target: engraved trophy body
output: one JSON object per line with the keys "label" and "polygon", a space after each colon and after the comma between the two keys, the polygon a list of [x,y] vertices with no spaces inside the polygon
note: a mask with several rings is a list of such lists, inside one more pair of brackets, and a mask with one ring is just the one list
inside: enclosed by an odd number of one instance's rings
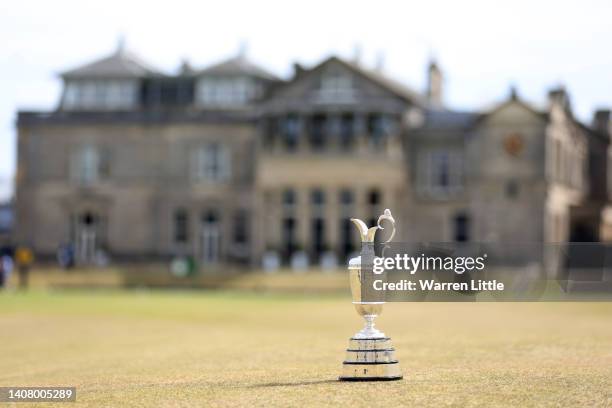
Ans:
{"label": "engraved trophy body", "polygon": [[392,225],[392,232],[385,243],[391,241],[395,233],[395,220],[387,208],[379,218],[376,225],[370,228],[362,221],[358,219],[350,219],[360,231],[362,247],[360,256],[353,258],[349,261],[349,276],[352,299],[353,304],[358,314],[364,318],[365,326],[349,340],[349,347],[346,351],[346,358],[344,362],[342,375],[339,379],[345,381],[369,381],[398,380],[403,378],[390,338],[376,328],[374,322],[376,317],[381,314],[384,303],[384,293],[376,293],[371,290],[374,277],[372,270],[373,262],[375,257],[374,246],[375,233],[380,229],[384,229],[380,222],[387,221]]}

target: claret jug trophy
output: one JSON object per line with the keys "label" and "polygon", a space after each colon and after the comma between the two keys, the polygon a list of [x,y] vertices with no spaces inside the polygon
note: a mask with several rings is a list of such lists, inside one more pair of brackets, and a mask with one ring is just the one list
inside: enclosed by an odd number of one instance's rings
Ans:
{"label": "claret jug trophy", "polygon": [[[375,255],[374,246],[374,241],[377,230],[386,229],[380,224],[384,221],[391,224],[392,229],[389,238],[381,244],[389,243],[395,234],[395,221],[388,208],[377,220],[377,225],[370,228],[361,220],[353,218],[351,220],[359,229],[362,245],[360,256],[350,259],[348,267],[352,300],[358,314],[364,318],[366,325],[349,340],[349,347],[346,351],[346,356],[343,366],[342,374],[339,379],[343,381],[372,381],[399,380],[403,378],[390,338],[375,328],[374,319],[382,313],[382,308],[385,302],[384,293],[376,293],[371,289],[374,278],[372,268]],[[380,278],[377,274],[376,279]]]}

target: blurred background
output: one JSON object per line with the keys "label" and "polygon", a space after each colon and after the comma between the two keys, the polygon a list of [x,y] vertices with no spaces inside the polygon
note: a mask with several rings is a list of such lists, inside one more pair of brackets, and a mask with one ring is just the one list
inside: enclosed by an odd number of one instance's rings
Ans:
{"label": "blurred background", "polygon": [[567,2],[554,6],[521,2],[501,6],[479,1],[450,4],[445,2],[395,3],[316,2],[291,9],[273,2],[175,3],[168,5],[116,2],[93,4],[65,1],[43,4],[28,1],[1,5],[0,28],[4,35],[0,105],[0,239],[7,272],[22,264],[52,275],[60,269],[105,271],[103,282],[152,282],[193,286],[201,278],[214,287],[220,276],[252,271],[331,271],[343,268],[347,259],[359,249],[358,234],[348,219],[355,216],[371,224],[386,207],[394,211],[400,241],[489,242],[605,242],[612,238],[609,150],[612,56],[606,50],[612,29],[606,20],[611,7],[604,2]]}

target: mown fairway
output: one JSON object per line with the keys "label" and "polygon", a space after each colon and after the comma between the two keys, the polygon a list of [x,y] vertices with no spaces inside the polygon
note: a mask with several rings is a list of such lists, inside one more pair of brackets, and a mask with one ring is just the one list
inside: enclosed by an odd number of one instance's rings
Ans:
{"label": "mown fairway", "polygon": [[612,406],[612,303],[556,303],[524,304],[501,303],[387,304],[378,324],[393,339],[406,379],[388,383],[337,383],[348,338],[362,326],[347,296],[314,297],[214,292],[81,291],[37,292],[26,294],[0,293],[0,386],[51,385],[77,386],[77,406],[153,406],[157,407],[190,406],[421,406]]}

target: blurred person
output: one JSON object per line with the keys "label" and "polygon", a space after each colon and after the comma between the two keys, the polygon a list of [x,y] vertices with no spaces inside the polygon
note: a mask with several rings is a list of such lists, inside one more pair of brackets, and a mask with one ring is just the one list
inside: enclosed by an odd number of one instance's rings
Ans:
{"label": "blurred person", "polygon": [[19,289],[27,289],[28,284],[28,280],[29,270],[32,263],[33,263],[34,257],[33,253],[31,249],[25,246],[21,246],[16,249],[15,254],[15,262],[18,268],[19,284]]}
{"label": "blurred person", "polygon": [[94,264],[99,267],[103,267],[108,266],[110,260],[108,256],[106,251],[102,248],[99,248],[95,250],[94,257]]}
{"label": "blurred person", "polygon": [[3,275],[3,282],[4,286],[7,286],[11,276],[13,268],[13,260],[10,254],[6,253],[1,257],[0,262],[1,266],[0,267],[2,269]]}
{"label": "blurred person", "polygon": [[0,250],[0,288],[7,286],[11,276],[13,267],[12,250],[10,247],[5,247]]}
{"label": "blurred person", "polygon": [[74,267],[75,262],[73,245],[70,243],[66,244],[62,244],[58,249],[57,254],[57,258],[58,262],[63,269],[68,270]]}
{"label": "blurred person", "polygon": [[4,288],[8,279],[8,277],[5,271],[3,259],[3,255],[0,259],[0,289]]}

